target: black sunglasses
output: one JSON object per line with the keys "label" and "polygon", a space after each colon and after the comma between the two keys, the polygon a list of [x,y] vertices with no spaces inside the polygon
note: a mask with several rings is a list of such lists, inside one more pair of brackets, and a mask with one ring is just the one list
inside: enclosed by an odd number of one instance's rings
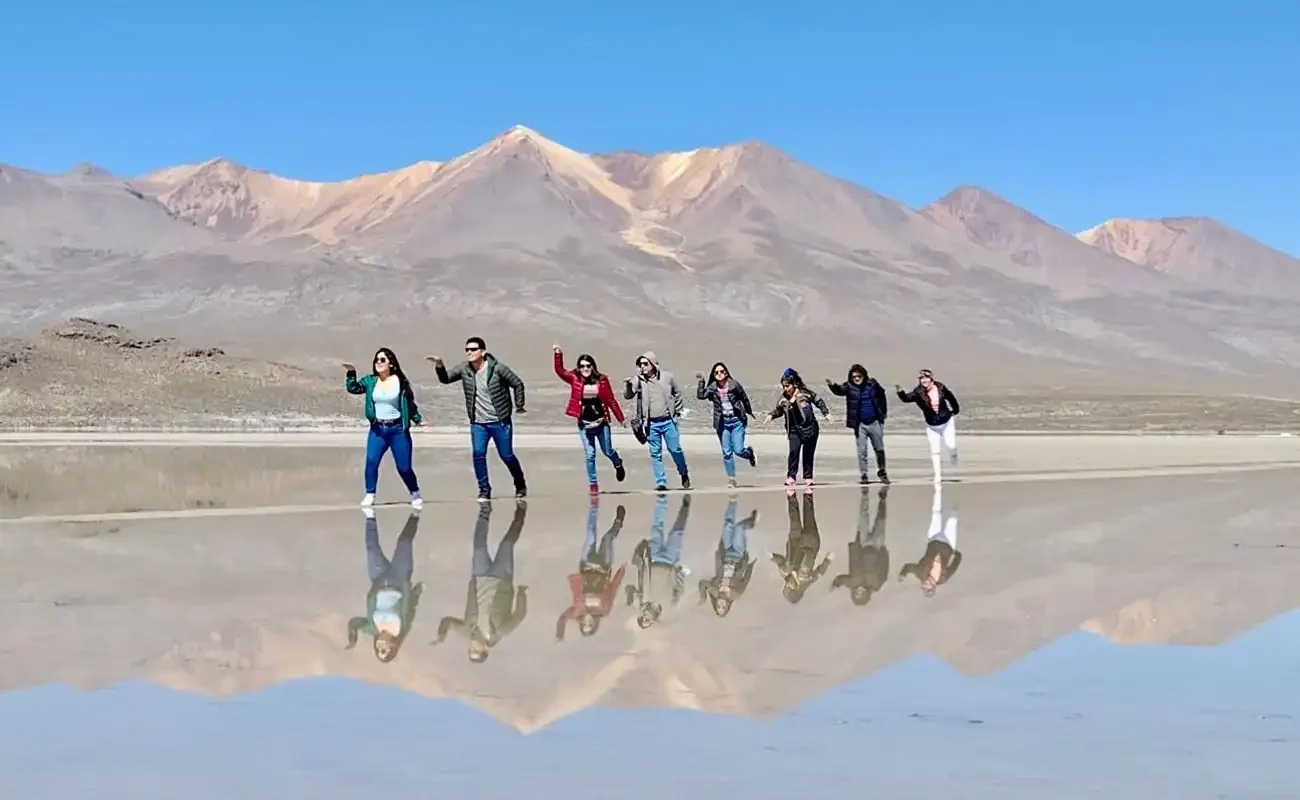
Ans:
{"label": "black sunglasses", "polygon": [[465,352],[468,353],[476,352],[483,349],[477,346],[465,346]]}
{"label": "black sunglasses", "polygon": [[587,362],[582,362],[578,364],[578,369],[594,368],[594,364]]}
{"label": "black sunglasses", "polygon": [[380,356],[376,358],[374,363],[388,363],[388,358],[385,356]]}

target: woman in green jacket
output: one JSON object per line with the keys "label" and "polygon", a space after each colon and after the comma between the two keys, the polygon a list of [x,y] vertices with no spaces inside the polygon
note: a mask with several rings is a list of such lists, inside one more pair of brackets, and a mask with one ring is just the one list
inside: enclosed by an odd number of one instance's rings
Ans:
{"label": "woman in green jacket", "polygon": [[422,418],[409,381],[404,374],[394,351],[382,346],[374,356],[371,374],[358,378],[356,367],[348,362],[343,365],[346,372],[345,388],[350,394],[365,395],[365,415],[370,424],[367,442],[365,473],[365,494],[361,506],[368,507],[374,504],[380,463],[385,453],[391,450],[397,470],[410,493],[412,507],[418,510],[423,506],[417,478],[412,466],[412,444],[410,425],[422,425]]}

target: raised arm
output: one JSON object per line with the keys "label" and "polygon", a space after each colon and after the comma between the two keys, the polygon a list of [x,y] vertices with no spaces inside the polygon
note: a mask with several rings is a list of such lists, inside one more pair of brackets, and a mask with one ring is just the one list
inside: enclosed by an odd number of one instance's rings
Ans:
{"label": "raised arm", "polygon": [[449,370],[441,360],[437,360],[433,362],[436,376],[441,384],[449,384],[463,379],[465,366],[463,363],[456,366]]}
{"label": "raised arm", "polygon": [[702,373],[697,376],[697,382],[696,399],[701,400],[706,400],[710,399],[706,382],[706,378]]}
{"label": "raised arm", "polygon": [[465,627],[465,623],[462,619],[451,617],[444,617],[440,622],[437,633],[437,639],[430,644],[440,644],[445,640],[448,634],[453,628],[459,631]]}
{"label": "raised arm", "polygon": [[909,391],[906,391],[900,388],[897,388],[897,395],[902,402],[909,403],[915,403],[918,398],[919,386]]}
{"label": "raised arm", "polygon": [[844,396],[846,393],[845,387],[841,384],[833,382],[829,379],[826,379],[826,384],[829,390],[833,395],[840,396]]}
{"label": "raised arm", "polygon": [[353,649],[357,642],[359,633],[365,632],[369,635],[374,635],[375,632],[371,620],[367,617],[354,617],[349,622],[347,630],[347,644],[346,649]]}
{"label": "raised arm", "polygon": [[563,351],[556,349],[553,355],[553,363],[554,371],[558,378],[567,383],[572,383],[575,378],[575,374],[565,368],[564,363]]}
{"label": "raised arm", "polygon": [[346,372],[345,381],[345,389],[349,394],[360,395],[366,394],[367,388],[364,381],[359,379],[356,370],[350,370]]}

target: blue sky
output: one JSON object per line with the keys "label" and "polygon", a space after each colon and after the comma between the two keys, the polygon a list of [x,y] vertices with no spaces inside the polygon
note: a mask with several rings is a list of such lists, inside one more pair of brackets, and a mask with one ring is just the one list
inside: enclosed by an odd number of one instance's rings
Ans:
{"label": "blue sky", "polygon": [[1123,3],[940,3],[852,2],[648,3],[566,0],[544,3],[323,3],[226,1],[222,3],[102,2],[22,4],[7,11],[0,60],[0,161],[54,172],[88,160],[125,175],[221,155],[293,178],[335,179],[459,154],[514,124],[524,124],[576,149],[658,151],[760,138],[802,160],[913,205],[922,205],[963,183],[987,186],[1070,231],[1112,216],[1210,215],[1289,252],[1300,254],[1294,195],[1300,172],[1299,4],[1245,0],[1232,4]]}

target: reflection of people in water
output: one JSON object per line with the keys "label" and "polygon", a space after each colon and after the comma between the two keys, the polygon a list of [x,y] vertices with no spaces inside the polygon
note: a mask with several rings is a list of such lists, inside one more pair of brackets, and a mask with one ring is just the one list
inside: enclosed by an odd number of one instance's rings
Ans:
{"label": "reflection of people in water", "polygon": [[856,538],[848,544],[848,572],[833,578],[831,589],[848,586],[853,603],[860,606],[865,605],[887,582],[889,574],[889,554],[886,541],[887,499],[889,485],[881,485],[876,515],[872,522],[870,507],[870,489],[864,486],[861,492]]}
{"label": "reflection of people in water", "polygon": [[792,495],[787,497],[789,521],[789,531],[785,555],[772,553],[771,558],[776,565],[784,581],[783,595],[791,603],[798,603],[809,588],[821,578],[829,567],[833,554],[827,554],[820,564],[814,567],[820,548],[820,537],[815,511],[814,498],[810,493],[802,496],[802,520],[800,510],[799,499]]}
{"label": "reflection of people in water", "polygon": [[931,516],[927,536],[927,544],[924,554],[918,562],[905,565],[898,576],[900,581],[909,575],[915,576],[920,582],[923,594],[927,597],[932,597],[938,587],[953,578],[963,559],[957,548],[957,538],[958,518],[956,512],[943,515],[942,493],[941,484],[936,483],[934,487]]}
{"label": "reflection of people in water", "polygon": [[649,628],[660,619],[665,606],[676,607],[684,591],[685,577],[689,572],[681,563],[683,538],[691,507],[691,495],[683,495],[681,508],[666,535],[664,529],[668,503],[667,495],[660,495],[654,507],[650,538],[639,542],[632,558],[638,574],[637,586],[628,586],[626,592],[628,606],[640,601],[637,623],[642,629]]}
{"label": "reflection of people in water", "polygon": [[397,540],[391,560],[385,557],[379,538],[379,532],[373,509],[365,508],[365,541],[368,573],[371,581],[371,586],[366,598],[367,610],[366,616],[352,618],[347,625],[348,649],[354,648],[360,632],[372,636],[374,656],[381,662],[391,662],[397,655],[410,630],[422,589],[422,583],[411,584],[413,569],[412,545],[419,526],[419,512],[412,513],[408,518]]}
{"label": "reflection of people in water", "polygon": [[587,532],[577,572],[568,578],[573,604],[561,614],[557,622],[556,639],[563,640],[568,621],[577,619],[580,633],[585,637],[593,636],[599,628],[601,620],[610,614],[625,573],[625,567],[620,565],[616,572],[613,571],[615,541],[623,526],[626,512],[622,504],[617,507],[613,524],[605,534],[597,540],[599,500],[595,495],[590,500],[587,521]]}
{"label": "reflection of people in water", "polygon": [[733,496],[728,502],[724,515],[723,528],[715,555],[715,576],[711,579],[701,579],[699,583],[700,602],[709,601],[716,615],[722,618],[728,614],[733,604],[744,592],[752,576],[755,559],[750,558],[748,550],[748,533],[758,521],[758,510],[752,511],[748,517],[736,523],[738,500]]}
{"label": "reflection of people in water", "polygon": [[524,526],[527,509],[525,501],[517,501],[513,518],[506,534],[498,545],[495,556],[489,555],[488,536],[492,505],[489,500],[480,506],[474,530],[473,545],[472,574],[468,587],[464,618],[445,617],[441,620],[435,644],[442,643],[452,628],[469,639],[468,652],[470,662],[481,663],[487,659],[489,650],[517,628],[527,614],[526,587],[521,586],[516,590],[514,584],[514,548]]}

